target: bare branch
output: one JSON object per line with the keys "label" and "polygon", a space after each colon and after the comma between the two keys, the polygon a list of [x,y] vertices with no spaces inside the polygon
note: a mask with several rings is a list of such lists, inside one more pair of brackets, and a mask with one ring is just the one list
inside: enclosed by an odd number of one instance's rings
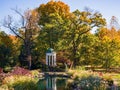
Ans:
{"label": "bare branch", "polygon": [[12,17],[8,15],[8,17],[4,19],[4,21],[3,26],[11,30],[15,35],[23,40],[25,39],[21,37],[16,31],[18,28],[16,26],[12,26],[13,20],[12,22]]}
{"label": "bare branch", "polygon": [[16,36],[20,38],[24,41],[24,37],[23,39],[21,36],[14,31],[17,30],[11,27],[9,27],[9,28]]}
{"label": "bare branch", "polygon": [[17,9],[18,8],[14,9],[12,8],[11,10],[15,11],[17,14],[21,16],[22,21],[21,24],[22,22],[22,27],[26,26],[25,25],[25,20],[24,15],[21,14]]}

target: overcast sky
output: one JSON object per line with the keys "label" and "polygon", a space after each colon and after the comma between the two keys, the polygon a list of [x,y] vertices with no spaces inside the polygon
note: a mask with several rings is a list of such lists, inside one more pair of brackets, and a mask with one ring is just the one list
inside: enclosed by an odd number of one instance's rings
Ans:
{"label": "overcast sky", "polygon": [[[86,7],[88,7],[95,10],[100,12],[101,14],[102,12],[103,17],[106,18],[107,22],[109,23],[112,16],[116,16],[118,19],[119,21],[120,19],[120,7],[119,9],[120,4],[120,0],[60,0],[64,2],[70,6],[70,10],[73,11],[77,9],[82,10]],[[0,22],[2,22],[5,16],[9,15],[13,15],[11,16],[15,17],[17,16],[13,16],[16,14],[11,10],[11,8],[15,8],[17,7],[21,9],[21,11],[24,11],[28,9],[29,7],[29,9],[33,9],[40,6],[40,4],[45,3],[46,3],[50,0],[0,0]],[[9,33],[8,31],[1,27],[2,31],[3,29],[8,33]]]}

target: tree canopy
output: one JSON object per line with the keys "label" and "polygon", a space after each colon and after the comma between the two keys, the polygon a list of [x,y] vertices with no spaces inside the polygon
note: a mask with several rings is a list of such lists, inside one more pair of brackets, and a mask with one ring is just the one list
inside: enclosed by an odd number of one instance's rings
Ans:
{"label": "tree canopy", "polygon": [[[61,1],[54,1],[52,0],[45,4],[42,4],[38,7],[33,10],[29,10],[24,12],[25,13],[18,12],[20,11],[16,9],[12,9],[16,12],[16,15],[19,15],[22,21],[17,23],[13,21],[12,17],[10,16],[9,15],[7,19],[5,19],[4,26],[8,28],[15,34],[15,36],[11,36],[6,34],[3,32],[0,33],[0,46],[1,52],[0,57],[3,57],[2,62],[5,64],[0,64],[0,67],[4,67],[9,64],[3,62],[6,60],[8,60],[7,62],[11,61],[16,60],[17,64],[20,65],[25,64],[22,66],[27,66],[28,63],[28,65],[29,69],[32,67],[36,68],[40,68],[44,66],[45,64],[45,55],[47,48],[51,48],[55,49],[57,53],[58,62],[58,66],[60,61],[64,67],[66,63],[67,64],[75,67],[78,65],[86,65],[97,66],[101,66],[107,69],[108,68],[114,66],[119,66],[120,55],[120,39],[119,41],[120,35],[120,30],[117,30],[113,27],[109,29],[106,26],[106,21],[104,17],[103,17],[101,13],[93,11],[89,11],[89,9],[82,11],[77,9],[71,13],[70,8],[68,5]],[[96,28],[96,32],[92,33],[90,31]],[[23,61],[27,60],[27,64],[25,62],[21,64],[21,58]],[[20,59],[19,62],[15,59]]]}

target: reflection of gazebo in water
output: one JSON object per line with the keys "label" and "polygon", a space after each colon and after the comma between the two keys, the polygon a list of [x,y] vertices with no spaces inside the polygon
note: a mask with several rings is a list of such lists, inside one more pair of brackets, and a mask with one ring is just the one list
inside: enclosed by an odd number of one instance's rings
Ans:
{"label": "reflection of gazebo in water", "polygon": [[56,82],[56,78],[54,77],[49,77],[48,79],[47,77],[46,84],[46,89],[49,90],[57,90]]}
{"label": "reflection of gazebo in water", "polygon": [[37,82],[38,86],[38,90],[57,90],[57,81],[56,77],[47,77],[47,78],[39,80],[38,84]]}
{"label": "reflection of gazebo in water", "polygon": [[56,52],[53,50],[55,49],[49,48],[46,53],[46,65],[54,67],[55,65],[56,67]]}

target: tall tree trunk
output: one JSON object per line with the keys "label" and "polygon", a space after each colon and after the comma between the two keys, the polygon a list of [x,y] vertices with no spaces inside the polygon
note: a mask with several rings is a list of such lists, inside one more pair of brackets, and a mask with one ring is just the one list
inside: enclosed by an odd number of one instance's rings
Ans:
{"label": "tall tree trunk", "polygon": [[25,49],[26,59],[28,62],[28,68],[31,69],[32,61],[31,48],[31,43],[30,39],[27,39],[26,37],[25,44]]}
{"label": "tall tree trunk", "polygon": [[78,62],[76,56],[76,50],[74,48],[73,53],[73,60],[74,60],[73,64],[74,68],[75,68]]}
{"label": "tall tree trunk", "polygon": [[27,55],[28,66],[29,70],[31,69],[32,61],[32,59],[31,54],[29,55]]}
{"label": "tall tree trunk", "polygon": [[77,49],[76,44],[74,39],[73,41],[73,67],[75,68],[78,62],[77,61],[76,55],[77,53]]}

